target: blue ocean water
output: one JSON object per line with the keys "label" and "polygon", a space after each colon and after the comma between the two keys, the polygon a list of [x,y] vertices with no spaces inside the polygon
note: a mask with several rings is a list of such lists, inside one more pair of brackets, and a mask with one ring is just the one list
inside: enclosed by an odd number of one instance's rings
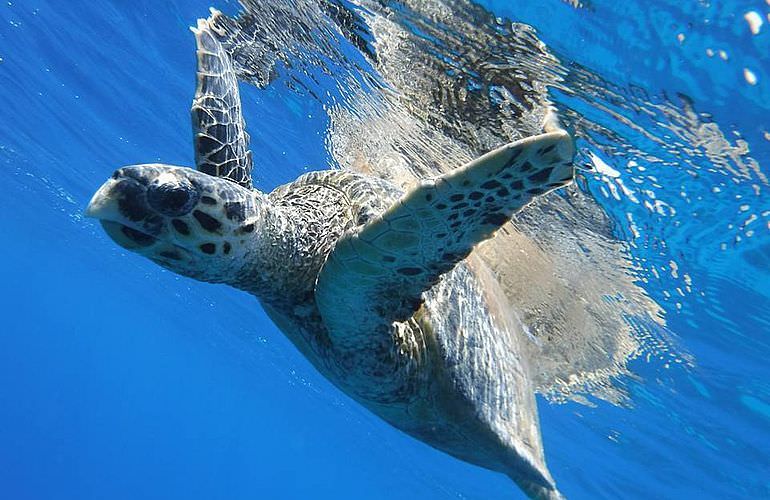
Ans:
{"label": "blue ocean water", "polygon": [[[117,166],[154,161],[184,165],[193,164],[188,110],[194,89],[194,40],[187,27],[208,14],[209,1],[62,2],[27,0],[0,5],[0,88],[4,97],[0,136],[2,238],[0,265],[3,321],[0,327],[0,497],[16,499],[317,498],[517,498],[523,496],[506,477],[454,460],[404,435],[377,419],[324,380],[268,320],[254,298],[227,288],[183,279],[117,247],[82,212],[92,193]],[[479,3],[498,17],[530,24],[567,68],[579,69],[551,94],[556,103],[576,123],[591,122],[577,139],[585,160],[601,167],[586,173],[584,185],[611,218],[616,238],[628,242],[642,270],[644,290],[665,309],[667,326],[688,366],[670,366],[667,357],[633,360],[635,378],[625,383],[632,405],[539,402],[546,458],[559,487],[570,498],[770,498],[770,200],[767,173],[770,151],[770,4],[759,0],[714,2],[546,1],[487,1]],[[243,85],[246,118],[259,159],[256,183],[268,188],[331,163],[325,139],[325,107],[318,101],[275,84],[263,90]],[[235,14],[240,6],[223,1],[217,8]]]}

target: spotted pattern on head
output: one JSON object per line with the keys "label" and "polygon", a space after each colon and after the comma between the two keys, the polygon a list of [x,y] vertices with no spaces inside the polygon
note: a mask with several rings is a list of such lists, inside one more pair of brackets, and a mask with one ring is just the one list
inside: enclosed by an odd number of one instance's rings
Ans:
{"label": "spotted pattern on head", "polygon": [[189,243],[193,251],[208,257],[237,258],[248,253],[248,242],[255,237],[256,226],[254,210],[255,198],[262,195],[256,192],[245,193],[228,183],[217,188],[208,189],[205,195],[201,196],[198,205],[194,208],[189,216],[172,219],[171,224],[178,237]]}
{"label": "spotted pattern on head", "polygon": [[98,209],[97,216],[106,222],[108,234],[118,243],[177,273],[205,281],[221,282],[230,278],[235,270],[241,268],[261,234],[257,229],[261,224],[262,206],[265,195],[257,191],[245,189],[228,180],[214,177],[186,168],[157,164],[128,166],[117,170],[110,180],[103,186],[92,201]]}
{"label": "spotted pattern on head", "polygon": [[182,235],[186,236],[190,234],[190,230],[188,225],[183,221],[179,219],[173,219],[172,224],[175,230]]}
{"label": "spotted pattern on head", "polygon": [[200,210],[193,211],[193,215],[203,229],[211,233],[218,232],[222,226],[222,224],[217,218],[213,217],[207,213]]}

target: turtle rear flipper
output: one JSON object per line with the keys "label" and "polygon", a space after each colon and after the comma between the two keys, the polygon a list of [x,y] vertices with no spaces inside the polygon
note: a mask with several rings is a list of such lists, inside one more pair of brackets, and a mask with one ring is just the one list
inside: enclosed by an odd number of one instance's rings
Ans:
{"label": "turtle rear flipper", "polygon": [[191,113],[193,126],[196,167],[199,171],[215,176],[226,178],[246,188],[252,189],[252,157],[249,148],[249,137],[246,131],[241,108],[237,79],[229,56],[219,40],[215,25],[216,20],[221,13],[213,9],[210,19],[198,19],[197,28],[191,28],[196,38],[198,63],[196,92],[192,105]]}
{"label": "turtle rear flipper", "polygon": [[490,237],[519,210],[537,196],[570,183],[575,175],[572,163],[574,148],[571,137],[563,129],[523,139],[497,149],[434,180],[425,182],[408,192],[381,215],[366,224],[357,232],[342,237],[328,258],[319,276],[316,288],[316,300],[334,341],[350,347],[360,347],[367,339],[361,337],[381,323],[406,320],[420,307],[422,294],[469,254],[475,245]]}

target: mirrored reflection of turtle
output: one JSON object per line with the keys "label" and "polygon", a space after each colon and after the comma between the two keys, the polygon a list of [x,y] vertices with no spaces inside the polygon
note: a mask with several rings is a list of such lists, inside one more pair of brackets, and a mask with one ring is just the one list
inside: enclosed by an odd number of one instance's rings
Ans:
{"label": "mirrored reflection of turtle", "polygon": [[321,373],[356,400],[399,429],[458,458],[507,474],[529,495],[536,498],[560,498],[544,460],[535,401],[524,348],[528,339],[495,278],[472,252],[475,245],[489,237],[534,198],[573,181],[573,144],[568,134],[551,123],[545,133],[508,144],[446,174],[404,192],[382,179],[348,171],[310,172],[266,195],[251,186],[252,163],[235,74],[213,24],[219,13],[213,12],[211,20],[200,20],[194,32],[198,43],[198,85],[192,108],[197,170],[158,164],[125,167],[117,170],[92,198],[86,213],[101,220],[104,229],[116,243],[180,274],[207,282],[224,283],[256,295],[272,319]]}

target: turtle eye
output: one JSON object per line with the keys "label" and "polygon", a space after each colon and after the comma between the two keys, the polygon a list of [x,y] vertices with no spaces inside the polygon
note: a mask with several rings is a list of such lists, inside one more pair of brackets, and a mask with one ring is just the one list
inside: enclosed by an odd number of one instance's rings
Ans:
{"label": "turtle eye", "polygon": [[177,217],[185,214],[191,211],[198,201],[199,195],[194,186],[190,183],[180,179],[175,179],[164,182],[156,180],[149,185],[147,192],[147,200],[151,207],[166,216]]}

